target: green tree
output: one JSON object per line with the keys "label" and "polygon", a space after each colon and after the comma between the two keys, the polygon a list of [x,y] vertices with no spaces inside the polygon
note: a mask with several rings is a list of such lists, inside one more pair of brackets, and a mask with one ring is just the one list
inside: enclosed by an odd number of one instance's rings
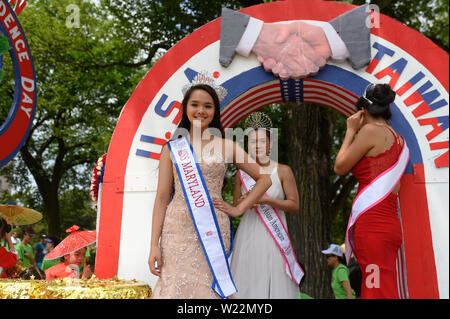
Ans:
{"label": "green tree", "polygon": [[[36,72],[38,95],[36,115],[28,138],[22,148],[14,166],[13,183],[18,190],[21,202],[39,207],[46,218],[50,235],[59,235],[61,230],[61,217],[67,208],[72,212],[84,208],[95,216],[95,211],[89,207],[89,196],[67,196],[82,191],[88,193],[91,168],[99,156],[106,151],[117,118],[122,107],[143,74],[143,70],[130,68],[122,65],[115,65],[105,69],[99,65],[105,61],[118,60],[125,56],[136,57],[139,53],[136,47],[127,45],[126,41],[111,32],[114,22],[104,8],[85,1],[55,1],[41,0],[29,3],[21,15],[20,20],[32,51]],[[66,10],[70,4],[79,9],[79,25],[69,23],[71,13]],[[2,96],[11,96],[14,91],[14,84],[9,82],[2,86],[0,92]],[[30,190],[31,183],[27,183],[30,172],[36,187]],[[7,109],[9,101],[1,100],[2,110]],[[36,189],[40,195],[36,197]]]}
{"label": "green tree", "polygon": [[[34,122],[28,139],[10,168],[2,168],[2,174],[8,175],[15,188],[14,193],[5,197],[16,199],[19,203],[38,209],[44,213],[50,234],[57,235],[73,223],[72,212],[81,212],[78,222],[94,228],[95,212],[90,206],[89,185],[92,168],[98,157],[106,151],[121,109],[144,74],[161,55],[189,33],[219,16],[222,6],[236,8],[236,1],[149,1],[142,4],[132,1],[114,1],[102,0],[98,2],[77,0],[30,0],[20,19],[32,51],[37,75],[38,103]],[[5,58],[5,80],[0,88],[0,120],[7,117],[15,88],[9,59]]]}

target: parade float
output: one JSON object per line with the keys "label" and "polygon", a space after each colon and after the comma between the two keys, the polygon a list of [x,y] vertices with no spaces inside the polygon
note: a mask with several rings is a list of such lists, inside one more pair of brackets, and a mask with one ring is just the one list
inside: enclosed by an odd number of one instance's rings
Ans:
{"label": "parade float", "polygon": [[[181,118],[182,87],[202,71],[206,71],[229,92],[221,104],[221,118],[224,129],[231,128],[251,113],[272,103],[295,102],[315,103],[333,109],[347,117],[356,112],[355,103],[369,83],[388,83],[398,93],[392,108],[393,116],[391,126],[405,138],[410,150],[410,158],[401,181],[400,204],[404,244],[399,256],[397,268],[399,295],[403,298],[449,298],[449,237],[448,224],[449,196],[448,91],[449,87],[448,54],[420,33],[389,17],[372,10],[368,65],[357,68],[349,61],[329,61],[317,74],[301,79],[282,79],[266,71],[254,53],[247,57],[236,54],[227,68],[220,63],[221,42],[223,38],[220,18],[205,25],[184,38],[167,52],[149,71],[137,87],[123,108],[108,149],[99,207],[96,275],[102,279],[116,275],[126,278],[135,278],[154,286],[158,278],[150,273],[147,262],[152,228],[152,210],[156,192],[159,159],[162,147],[171,137]],[[278,1],[248,7],[238,11],[267,23],[290,23],[298,21],[330,21],[358,7],[341,2],[309,0],[305,1]],[[375,9],[367,5],[366,11]]]}
{"label": "parade float", "polygon": [[[251,113],[272,103],[295,102],[315,103],[335,110],[347,117],[356,112],[355,103],[369,83],[387,82],[398,93],[392,109],[393,116],[392,127],[404,137],[410,149],[410,158],[401,181],[400,202],[400,214],[403,231],[403,249],[399,255],[397,271],[399,295],[403,298],[449,298],[449,231],[448,227],[449,195],[449,145],[448,140],[449,118],[448,93],[449,87],[448,54],[420,33],[387,16],[375,12],[371,12],[370,31],[370,59],[365,67],[357,67],[349,61],[328,61],[325,67],[315,74],[301,79],[281,78],[265,70],[254,54],[248,56],[238,55],[225,67],[220,61],[221,43],[225,36],[221,31],[221,18],[216,19],[193,32],[170,49],[149,71],[137,87],[124,107],[118,120],[106,156],[102,157],[94,168],[91,195],[97,206],[97,249],[95,277],[87,281],[59,280],[51,284],[38,281],[2,282],[2,294],[9,290],[11,295],[2,297],[82,298],[119,297],[146,298],[152,293],[142,287],[154,287],[157,277],[150,273],[147,262],[151,235],[152,211],[157,185],[157,170],[162,146],[170,139],[181,118],[181,87],[192,80],[202,70],[209,72],[229,93],[221,104],[222,125],[226,128],[230,128]],[[32,57],[16,15],[24,8],[16,5],[16,13],[6,0],[0,0],[0,33],[8,37],[16,84],[15,98],[6,122],[0,128],[0,166],[4,165],[14,157],[24,142],[30,129],[36,106],[36,91]],[[357,7],[332,1],[307,0],[301,1],[278,1],[245,8],[239,12],[268,23],[291,23],[299,21],[331,21]]]}

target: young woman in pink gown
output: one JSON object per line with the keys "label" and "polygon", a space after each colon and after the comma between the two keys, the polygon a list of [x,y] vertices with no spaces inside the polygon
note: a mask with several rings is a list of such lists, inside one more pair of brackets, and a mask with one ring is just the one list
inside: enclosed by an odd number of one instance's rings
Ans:
{"label": "young woman in pink gown", "polygon": [[[191,87],[186,93],[182,102],[183,108],[183,114],[178,128],[186,131],[196,157],[206,185],[214,206],[218,205],[227,209],[227,213],[215,206],[215,214],[226,253],[230,252],[230,221],[227,214],[240,214],[250,208],[264,193],[271,185],[270,177],[260,174],[260,167],[255,161],[250,159],[243,149],[239,147],[232,141],[223,139],[223,131],[220,121],[220,105],[218,97],[215,91],[211,86],[204,84],[198,84]],[[186,299],[191,298],[221,298],[211,287],[214,279],[203,250],[186,203],[183,191],[167,145],[162,148],[160,160],[157,190],[153,212],[150,255],[148,261],[151,273],[159,277],[153,292],[152,298]],[[233,207],[222,200],[221,193],[225,172],[229,163],[233,163],[239,168],[244,170],[257,181],[253,194],[249,196],[237,207]],[[210,131],[219,132],[219,137],[212,135]],[[171,201],[172,190],[174,186],[174,193]]]}

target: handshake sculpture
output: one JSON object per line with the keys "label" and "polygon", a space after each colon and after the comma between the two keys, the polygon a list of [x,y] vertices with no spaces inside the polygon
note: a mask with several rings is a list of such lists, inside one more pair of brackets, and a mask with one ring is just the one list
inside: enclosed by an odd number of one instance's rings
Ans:
{"label": "handshake sculpture", "polygon": [[358,69],[369,63],[370,59],[370,14],[367,4],[349,11],[329,22],[315,21],[299,21],[288,23],[267,23],[236,11],[223,8],[222,13],[220,48],[220,62],[222,66],[227,67],[233,59],[235,52],[248,57],[251,52],[255,53],[259,61],[267,72],[271,72],[282,79],[292,78],[297,79],[316,74],[320,69],[324,67],[328,59],[343,60],[348,58],[353,68]]}

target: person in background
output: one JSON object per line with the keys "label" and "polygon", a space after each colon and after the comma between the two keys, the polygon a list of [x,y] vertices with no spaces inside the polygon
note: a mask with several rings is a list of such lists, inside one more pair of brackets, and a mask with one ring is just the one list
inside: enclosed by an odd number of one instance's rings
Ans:
{"label": "person in background", "polygon": [[29,227],[24,229],[24,234],[22,242],[16,245],[15,248],[18,254],[18,257],[22,262],[25,267],[28,267],[36,264],[35,259],[34,251],[32,246],[30,243],[32,239],[35,235],[35,231],[31,228]]}
{"label": "person in background", "polygon": [[332,275],[331,286],[336,299],[355,299],[355,294],[350,285],[348,268],[345,265],[345,261],[343,257],[343,252],[341,247],[335,244],[331,244],[328,249],[322,251],[322,253],[326,255],[327,260],[327,264],[333,268]]}
{"label": "person in background", "polygon": [[21,241],[19,237],[19,232],[16,230],[15,229],[12,233],[11,238],[11,240],[14,246],[20,243]]}
{"label": "person in background", "polygon": [[[352,254],[349,262],[348,263],[347,267],[349,271],[349,276],[350,284],[353,290],[355,291],[356,299],[359,299],[361,295],[361,285],[362,275],[360,267],[356,260],[354,254]],[[344,243],[339,247],[341,247],[345,256],[345,243]]]}
{"label": "person in background", "polygon": [[[265,194],[258,200],[256,204],[267,205],[268,209],[256,205],[248,209],[243,215],[234,239],[234,248],[230,268],[237,290],[236,299],[294,299],[299,293],[298,276],[295,281],[286,272],[286,254],[280,248],[280,243],[275,239],[277,235],[267,227],[268,220],[275,224],[278,229],[286,229],[286,212],[297,214],[299,207],[299,198],[294,174],[289,166],[281,164],[270,158],[271,150],[273,143],[270,139],[272,124],[268,116],[260,112],[254,112],[245,121],[246,131],[248,131],[248,153],[260,166],[266,175],[271,177],[272,184]],[[233,203],[236,207],[248,193],[240,171],[235,175]],[[268,219],[264,220],[261,214],[269,214]],[[285,238],[290,236],[287,232],[280,236]]]}
{"label": "person in background", "polygon": [[10,225],[2,218],[0,218],[0,240],[5,240],[8,244],[9,252],[2,246],[0,246],[0,278],[6,278],[7,275],[5,270],[12,267],[16,265],[17,261],[17,254],[11,241],[9,233],[11,229]]}
{"label": "person in background", "polygon": [[40,241],[35,245],[34,252],[36,263],[37,267],[41,269],[42,263],[44,257],[48,252],[46,249],[46,243],[45,238],[46,240],[46,235],[44,234],[42,234],[40,238]]}
{"label": "person in background", "polygon": [[[52,236],[48,236],[50,237],[45,238],[46,244],[46,249],[47,253],[51,252],[60,242],[59,238]],[[56,265],[61,261],[58,257],[57,259],[53,259],[49,260],[44,259],[41,266],[41,269],[45,271],[46,270]]]}
{"label": "person in background", "polygon": [[27,268],[20,273],[19,278],[23,280],[45,280],[46,277],[44,271],[34,266],[31,266]]}
{"label": "person in background", "polygon": [[86,248],[84,247],[74,252],[61,257],[61,262],[45,271],[46,280],[69,277],[74,278],[79,278],[80,273],[82,268],[81,279],[87,279],[92,276],[92,272],[89,265],[85,265],[85,260]]}

